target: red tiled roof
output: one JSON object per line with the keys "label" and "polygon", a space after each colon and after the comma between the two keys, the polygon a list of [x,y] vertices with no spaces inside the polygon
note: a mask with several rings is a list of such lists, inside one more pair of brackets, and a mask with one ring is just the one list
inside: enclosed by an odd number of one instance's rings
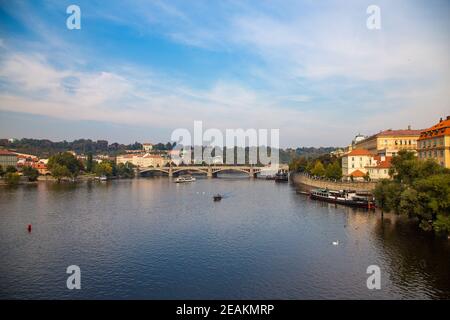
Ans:
{"label": "red tiled roof", "polygon": [[368,150],[364,149],[355,149],[348,153],[347,156],[372,156],[372,155]]}
{"label": "red tiled roof", "polygon": [[447,119],[442,121],[431,127],[422,131],[420,136],[418,140],[422,140],[437,137],[450,135],[450,117],[447,117]]}
{"label": "red tiled roof", "polygon": [[357,177],[364,177],[366,174],[359,170],[357,170],[353,171],[350,175],[350,176]]}
{"label": "red tiled roof", "polygon": [[374,135],[377,136],[389,136],[393,135],[398,136],[412,136],[416,135],[418,136],[420,135],[422,130],[416,130],[406,129],[394,130],[390,129],[388,130],[384,130]]}
{"label": "red tiled roof", "polygon": [[0,150],[0,155],[16,155],[16,154],[7,150],[1,149]]}

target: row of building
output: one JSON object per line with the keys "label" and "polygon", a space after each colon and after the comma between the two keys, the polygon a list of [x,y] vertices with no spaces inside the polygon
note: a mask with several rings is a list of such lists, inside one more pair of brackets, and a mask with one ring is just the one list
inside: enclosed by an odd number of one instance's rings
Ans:
{"label": "row of building", "polygon": [[392,157],[402,150],[407,150],[415,153],[420,160],[433,159],[443,167],[450,168],[450,115],[444,119],[440,119],[438,123],[427,129],[415,130],[410,127],[406,129],[396,130],[389,129],[367,137],[359,134],[345,150],[337,150],[333,154],[342,158],[342,172],[344,179],[351,180],[362,180],[368,178],[375,180],[385,178],[389,178],[389,170],[391,166]]}
{"label": "row of building", "polygon": [[40,159],[33,155],[26,154],[14,152],[6,150],[0,149],[0,165],[3,171],[10,166],[17,168],[15,169],[20,169],[24,167],[30,167],[34,168],[38,170],[39,174],[44,175],[49,174],[47,167],[47,159]]}

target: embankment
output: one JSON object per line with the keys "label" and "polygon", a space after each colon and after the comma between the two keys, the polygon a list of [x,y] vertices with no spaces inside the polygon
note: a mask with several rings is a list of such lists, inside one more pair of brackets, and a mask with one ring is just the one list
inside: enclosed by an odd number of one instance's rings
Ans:
{"label": "embankment", "polygon": [[334,182],[334,181],[314,179],[305,175],[297,173],[291,173],[291,179],[295,184],[305,186],[306,189],[313,188],[326,188],[336,190],[340,190],[344,189],[348,190],[365,191],[373,191],[377,182],[346,182],[340,181]]}

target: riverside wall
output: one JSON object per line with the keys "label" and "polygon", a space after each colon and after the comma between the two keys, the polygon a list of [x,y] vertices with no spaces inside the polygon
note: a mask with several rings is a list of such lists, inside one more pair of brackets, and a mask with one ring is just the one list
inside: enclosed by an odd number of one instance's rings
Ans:
{"label": "riverside wall", "polygon": [[348,190],[365,191],[373,191],[377,182],[370,181],[372,182],[355,182],[337,181],[337,182],[326,180],[322,180],[314,179],[305,175],[298,173],[291,173],[291,180],[296,184],[301,185],[306,187],[306,189],[313,188],[326,188],[336,190],[340,190],[344,189]]}

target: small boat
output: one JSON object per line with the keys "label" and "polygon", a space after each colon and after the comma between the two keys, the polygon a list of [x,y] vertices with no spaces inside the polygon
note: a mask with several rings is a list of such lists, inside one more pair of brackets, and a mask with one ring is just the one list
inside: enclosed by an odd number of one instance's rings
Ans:
{"label": "small boat", "polygon": [[288,182],[288,172],[285,170],[280,170],[275,176],[275,182]]}
{"label": "small boat", "polygon": [[184,176],[177,177],[175,180],[176,184],[177,183],[192,182],[196,180],[193,176],[188,175],[184,175]]}
{"label": "small boat", "polygon": [[340,190],[318,189],[313,189],[310,194],[311,199],[321,200],[333,203],[346,205],[350,206],[366,208],[371,209],[375,208],[374,200],[372,195],[368,193],[358,192],[351,190]]}
{"label": "small boat", "polygon": [[107,181],[108,179],[108,177],[104,175],[100,176],[98,176],[94,178],[98,180],[101,181]]}
{"label": "small boat", "polygon": [[223,198],[222,195],[218,194],[217,194],[213,196],[213,200],[215,201],[219,201]]}

